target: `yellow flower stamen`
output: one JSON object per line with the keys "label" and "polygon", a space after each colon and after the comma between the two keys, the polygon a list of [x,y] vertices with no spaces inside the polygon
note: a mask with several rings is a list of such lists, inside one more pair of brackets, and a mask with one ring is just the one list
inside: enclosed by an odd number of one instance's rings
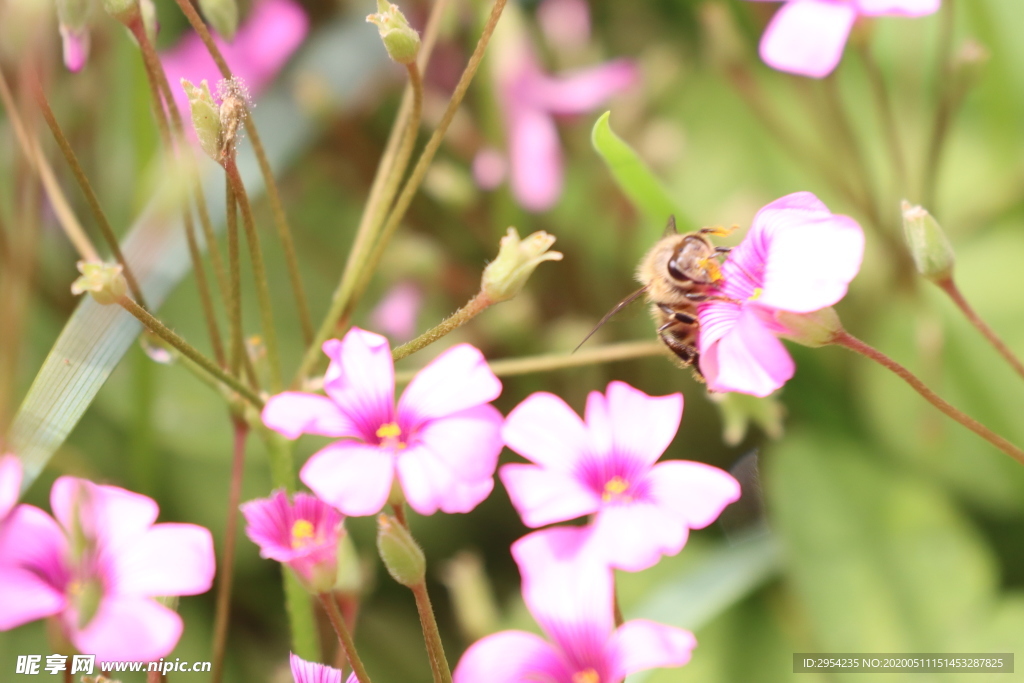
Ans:
{"label": "yellow flower stamen", "polygon": [[621,477],[616,475],[606,482],[602,496],[603,502],[619,501],[628,502],[632,497],[622,495],[630,488],[630,483]]}
{"label": "yellow flower stamen", "polygon": [[310,521],[303,519],[295,520],[291,532],[292,541],[291,544],[293,549],[301,548],[310,544],[314,538],[314,526]]}
{"label": "yellow flower stamen", "polygon": [[391,447],[397,450],[404,449],[407,445],[398,438],[401,436],[401,429],[397,423],[393,422],[383,424],[376,432],[376,436],[381,440],[381,445],[387,447]]}
{"label": "yellow flower stamen", "polygon": [[584,670],[574,673],[572,677],[572,683],[600,683],[600,677],[596,670],[589,668]]}
{"label": "yellow flower stamen", "polygon": [[748,297],[748,301],[755,301],[760,298],[763,292],[762,288],[758,287],[754,291],[752,295]]}

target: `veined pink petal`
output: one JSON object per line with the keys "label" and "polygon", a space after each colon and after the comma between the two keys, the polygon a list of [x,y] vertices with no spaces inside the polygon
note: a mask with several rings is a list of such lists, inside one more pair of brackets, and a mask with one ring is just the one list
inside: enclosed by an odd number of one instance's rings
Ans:
{"label": "veined pink petal", "polygon": [[304,660],[290,652],[290,666],[293,677],[295,683],[341,683],[342,672],[332,667]]}
{"label": "veined pink petal", "polygon": [[[746,309],[733,318],[734,324],[730,327],[719,325],[716,331],[722,333],[720,337],[712,337],[704,326],[705,316],[701,317],[702,329],[700,341],[700,368],[706,379],[708,388],[714,391],[732,391],[765,397],[780,387],[793,376],[795,369],[794,363],[782,344],[757,317],[754,311]],[[717,302],[709,305],[710,316],[721,310],[725,315],[734,315],[733,304]]]}
{"label": "veined pink petal", "polygon": [[133,660],[138,661],[154,661],[166,656],[173,650],[183,632],[183,621],[177,613],[152,599],[117,595],[103,597],[96,614],[82,631],[65,621],[72,642],[79,651],[96,655],[97,661]]}
{"label": "veined pink petal", "polygon": [[215,572],[215,556],[212,536],[208,529],[192,524],[163,523],[155,525],[119,553],[114,559],[117,592],[122,595],[150,596],[181,595],[193,595],[206,592],[211,588]]}
{"label": "veined pink petal", "polygon": [[583,422],[573,410],[559,397],[547,392],[537,392],[529,396],[508,415],[502,430],[502,436],[507,446],[534,463],[557,470],[569,472],[588,447],[588,435]]}
{"label": "veined pink petal", "polygon": [[596,109],[614,95],[628,88],[639,80],[639,72],[632,60],[620,59],[555,77],[543,76],[536,81],[529,94],[532,102],[551,113],[558,115],[583,114]]}
{"label": "veined pink petal", "polygon": [[562,153],[555,124],[550,115],[539,107],[521,103],[510,104],[508,106],[508,133],[512,191],[517,200],[525,209],[535,212],[543,212],[553,207],[560,196],[563,182]]}
{"label": "veined pink petal", "polygon": [[534,528],[557,522],[574,519],[597,511],[600,507],[600,499],[591,489],[583,485],[572,474],[525,464],[509,464],[501,467],[499,474],[513,504],[526,526]]}
{"label": "veined pink petal", "polygon": [[853,0],[859,14],[871,16],[888,15],[915,17],[922,16],[934,13],[940,8],[941,0]]}
{"label": "veined pink petal", "polygon": [[609,647],[613,654],[617,671],[616,680],[642,670],[682,666],[689,662],[692,651],[697,645],[695,637],[688,631],[674,627],[645,620],[632,620],[621,625],[612,637]]}
{"label": "veined pink petal", "polygon": [[20,567],[0,565],[0,631],[6,631],[26,623],[63,612],[67,606],[67,600],[62,592],[32,571]]}
{"label": "veined pink petal", "polygon": [[158,506],[153,499],[115,486],[98,485],[86,480],[66,476],[56,479],[51,490],[51,508],[56,518],[65,529],[69,531],[80,526],[88,533],[94,533],[96,540],[102,539],[105,545],[116,547],[132,542],[155,522],[159,512]]}
{"label": "veined pink petal", "polygon": [[323,500],[348,516],[363,516],[375,514],[381,510],[386,502],[391,489],[394,473],[394,461],[390,453],[383,449],[368,445],[349,442],[337,442],[327,446],[310,457],[300,472],[300,479]]}
{"label": "veined pink petal", "polygon": [[469,344],[459,344],[445,351],[417,373],[404,392],[399,402],[398,411],[401,420],[416,425],[426,420],[450,415],[469,408],[490,402],[500,395],[502,384],[490,369],[480,351]]}
{"label": "veined pink petal", "polygon": [[340,340],[329,340],[323,344],[323,351],[333,360],[325,378],[325,391],[345,415],[362,433],[364,439],[371,439],[381,425],[394,420],[394,369],[389,342],[382,336],[354,327]]}
{"label": "veined pink petal", "polygon": [[567,670],[559,653],[547,642],[536,635],[520,631],[504,631],[487,636],[473,644],[463,655],[453,673],[453,683],[522,683],[529,681],[548,683],[572,683],[572,672]]}
{"label": "veined pink petal", "polygon": [[760,46],[761,57],[767,64],[776,69],[801,75],[820,78],[832,72],[839,63],[846,41],[857,15],[855,8],[849,4],[832,2],[828,0],[799,0],[785,3],[773,17],[762,38]]}
{"label": "veined pink petal", "polygon": [[651,495],[660,507],[675,511],[690,529],[704,528],[716,519],[726,506],[739,499],[741,492],[739,483],[728,473],[720,469],[703,463],[687,461],[667,461],[654,465],[648,477]]}
{"label": "veined pink petal", "polygon": [[[645,464],[652,464],[660,457],[672,442],[678,430],[683,410],[683,395],[679,393],[658,397],[650,396],[620,381],[612,381],[606,391],[613,447],[618,454],[630,456]],[[594,427],[588,413],[588,426]]]}
{"label": "veined pink petal", "polygon": [[485,499],[493,489],[493,475],[475,479],[463,479],[432,452],[421,446],[413,446],[397,455],[397,472],[406,498],[410,506],[421,515],[430,515],[439,510],[448,514],[469,512]]}
{"label": "veined pink petal", "polygon": [[19,497],[23,473],[22,467],[19,458],[13,454],[7,454],[0,457],[0,523],[4,520],[16,504]]}
{"label": "veined pink petal", "polygon": [[415,440],[453,471],[458,478],[472,480],[493,477],[499,454],[503,446],[501,431],[504,419],[499,411],[489,404],[475,406],[442,418],[429,421],[417,430]]}
{"label": "veined pink petal", "polygon": [[593,532],[588,542],[593,545],[595,553],[603,554],[610,566],[627,571],[640,571],[655,565],[663,555],[675,555],[683,548],[688,536],[688,529],[681,519],[672,514],[668,514],[647,502],[606,506],[599,512],[593,526]]}
{"label": "veined pink petal", "polygon": [[359,436],[360,432],[352,422],[330,398],[314,394],[299,392],[284,392],[271,397],[264,406],[261,417],[265,425],[290,439],[294,439],[304,433],[335,437]]}

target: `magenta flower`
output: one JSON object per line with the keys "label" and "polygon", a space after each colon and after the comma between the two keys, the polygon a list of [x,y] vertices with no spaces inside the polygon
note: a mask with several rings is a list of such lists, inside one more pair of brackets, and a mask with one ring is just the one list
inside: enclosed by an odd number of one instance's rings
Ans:
{"label": "magenta flower", "polygon": [[719,293],[735,301],[714,301],[701,304],[699,310],[700,335],[699,339],[700,369],[712,391],[732,391],[765,397],[791,379],[795,369],[792,359],[776,335],[785,335],[788,329],[775,318],[778,312],[805,314],[832,306],[846,294],[849,283],[859,271],[864,247],[864,237],[860,225],[850,217],[834,214],[811,192],[797,192],[772,202],[758,212],[746,237],[730,254],[722,269],[723,279]]}
{"label": "magenta flower", "polygon": [[631,620],[615,628],[612,577],[606,567],[580,560],[577,528],[565,527],[537,532],[517,541],[512,549],[523,579],[523,596],[528,608],[550,640],[522,631],[505,631],[490,635],[474,643],[464,654],[454,672],[453,683],[619,683],[628,675],[644,669],[681,666],[688,662],[696,642],[691,632],[645,620]]}
{"label": "magenta flower", "polygon": [[314,593],[329,591],[335,583],[337,575],[337,555],[339,539],[344,532],[342,515],[314,496],[299,492],[294,495],[294,503],[290,502],[285,490],[276,490],[269,498],[250,501],[240,507],[247,523],[246,534],[260,549],[261,557],[275,560],[288,565],[307,589]]}
{"label": "magenta flower", "polygon": [[[295,683],[341,683],[342,677],[342,672],[335,668],[320,664],[307,661],[290,652],[290,665],[293,678]],[[349,675],[346,683],[360,683],[354,672]]]}
{"label": "magenta flower", "polygon": [[782,71],[818,78],[826,76],[832,72],[840,61],[846,41],[858,16],[896,16],[915,17],[931,14],[939,10],[940,0],[788,0],[773,17],[762,38],[760,45],[761,58],[770,66]]}
{"label": "magenta flower", "polygon": [[16,504],[20,494],[20,490],[23,474],[19,458],[13,454],[6,454],[0,457],[0,524],[8,516]]}
{"label": "magenta flower", "polygon": [[675,555],[685,544],[689,529],[700,529],[711,523],[727,505],[740,497],[740,486],[728,473],[703,463],[673,460],[655,464],[678,431],[683,405],[681,393],[655,398],[616,380],[608,385],[606,396],[594,391],[589,394],[584,422],[561,398],[546,392],[533,393],[510,413],[501,434],[508,446],[535,464],[511,464],[501,467],[500,476],[525,525],[534,528],[587,515],[595,515],[588,535],[595,549],[609,566],[636,572],[654,565],[662,555]]}
{"label": "magenta flower", "polygon": [[[253,96],[258,96],[270,83],[302,42],[308,30],[308,20],[299,4],[291,0],[262,0],[254,5],[249,17],[239,28],[232,43],[228,43],[214,34],[214,40],[235,76],[240,78]],[[221,74],[197,34],[190,32],[174,47],[161,55],[161,60],[173,91],[176,104],[188,121],[190,109],[184,90],[177,86],[182,77],[198,85],[205,78],[212,86],[221,80]]]}
{"label": "magenta flower", "polygon": [[179,615],[152,598],[156,596],[195,595],[210,589],[215,569],[212,535],[207,529],[191,524],[154,524],[159,509],[153,499],[112,486],[104,486],[73,477],[61,477],[52,485],[51,504],[56,520],[32,505],[19,505],[11,515],[0,543],[0,630],[6,630],[42,617],[55,616],[71,642],[81,652],[96,655],[99,660],[156,660],[171,653],[180,637],[184,626]]}
{"label": "magenta flower", "polygon": [[322,349],[332,359],[324,380],[327,397],[289,391],[270,398],[261,414],[265,425],[291,439],[305,433],[344,438],[315,453],[300,471],[300,479],[321,498],[350,517],[377,514],[387,502],[396,474],[410,506],[421,514],[468,512],[485,499],[493,488],[493,475],[502,445],[500,434],[502,415],[488,403],[500,395],[501,385],[478,350],[464,343],[446,350],[414,377],[396,405],[394,398],[394,371],[389,342],[382,336],[353,327],[343,340],[328,340]]}
{"label": "magenta flower", "polygon": [[423,303],[423,292],[415,283],[408,281],[402,281],[392,286],[371,313],[371,321],[373,326],[396,342],[404,342],[412,339],[416,332],[416,321]]}
{"label": "magenta flower", "polygon": [[[496,34],[493,46],[497,95],[506,125],[512,192],[519,203],[528,210],[538,212],[550,209],[560,197],[563,180],[563,159],[554,116],[583,114],[593,110],[638,80],[638,71],[630,60],[617,60],[557,77],[546,74],[541,68],[521,18],[507,9]],[[482,188],[494,186],[493,159],[487,158],[485,162],[473,164],[476,172],[489,171],[478,180]]]}

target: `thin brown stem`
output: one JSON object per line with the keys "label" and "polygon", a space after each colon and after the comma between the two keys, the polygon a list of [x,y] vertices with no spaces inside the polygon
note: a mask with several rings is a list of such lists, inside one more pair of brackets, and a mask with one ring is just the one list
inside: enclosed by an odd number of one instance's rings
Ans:
{"label": "thin brown stem", "polygon": [[484,292],[480,292],[455,313],[436,326],[425,332],[409,342],[396,348],[392,352],[393,360],[397,361],[414,353],[437,341],[473,318],[494,303]]}
{"label": "thin brown stem", "polygon": [[354,642],[339,608],[330,593],[321,593],[318,597],[326,612],[339,639],[339,643],[357,678],[360,683],[372,683],[356,650]]}
{"label": "thin brown stem", "polygon": [[956,285],[952,277],[936,283],[952,300],[966,317],[979,331],[1020,376],[1024,378],[1024,364],[995,332],[977,313],[964,297]]}
{"label": "thin brown stem", "polygon": [[428,653],[434,676],[434,683],[452,683],[450,668],[445,655],[443,645],[425,582],[411,586],[415,600]]}
{"label": "thin brown stem", "polygon": [[930,403],[947,416],[964,426],[1022,464],[1024,464],[1024,451],[957,409],[936,394],[906,368],[871,346],[843,331],[836,336],[832,343],[848,348],[878,363],[901,378]]}
{"label": "thin brown stem", "polygon": [[245,462],[245,446],[249,428],[247,423],[240,419],[233,419],[234,432],[232,465],[225,530],[224,549],[218,572],[220,579],[216,601],[213,644],[212,649],[212,683],[218,683],[222,680],[229,621],[236,536],[240,501]]}
{"label": "thin brown stem", "polygon": [[226,183],[226,225],[228,248],[230,285],[228,291],[228,305],[230,348],[229,366],[233,375],[239,375],[242,359],[245,352],[243,338],[241,304],[241,278],[239,236],[237,216],[237,206],[231,182],[227,178]]}
{"label": "thin brown stem", "polygon": [[921,194],[922,204],[934,210],[937,189],[938,173],[950,123],[961,98],[957,93],[958,87],[954,82],[952,64],[954,20],[954,1],[948,0],[941,9],[942,20],[940,31],[938,58],[938,83],[939,94],[925,161]]}

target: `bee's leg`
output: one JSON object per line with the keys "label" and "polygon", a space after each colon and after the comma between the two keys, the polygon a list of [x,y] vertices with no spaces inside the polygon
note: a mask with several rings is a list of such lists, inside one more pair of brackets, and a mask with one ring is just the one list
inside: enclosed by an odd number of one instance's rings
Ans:
{"label": "bee's leg", "polygon": [[659,328],[659,336],[661,340],[678,358],[684,367],[689,366],[693,363],[697,356],[697,349],[691,344],[681,342],[677,337]]}
{"label": "bee's leg", "polygon": [[725,226],[713,226],[701,228],[698,233],[719,236],[727,236],[737,229],[738,229],[739,225],[735,224],[727,229]]}
{"label": "bee's leg", "polygon": [[720,301],[738,304],[742,303],[741,301],[728,297],[717,295],[694,292],[687,292],[684,296],[691,301],[698,303],[712,301]]}
{"label": "bee's leg", "polygon": [[[672,320],[669,324],[672,322],[677,322],[690,325],[697,323],[697,318],[688,314],[677,311],[666,305],[662,304],[658,304],[659,309],[664,313],[669,316]],[[668,325],[659,328],[659,332],[667,326]]]}
{"label": "bee's leg", "polygon": [[722,254],[726,254],[732,251],[734,247],[718,246],[714,249],[716,253]]}

